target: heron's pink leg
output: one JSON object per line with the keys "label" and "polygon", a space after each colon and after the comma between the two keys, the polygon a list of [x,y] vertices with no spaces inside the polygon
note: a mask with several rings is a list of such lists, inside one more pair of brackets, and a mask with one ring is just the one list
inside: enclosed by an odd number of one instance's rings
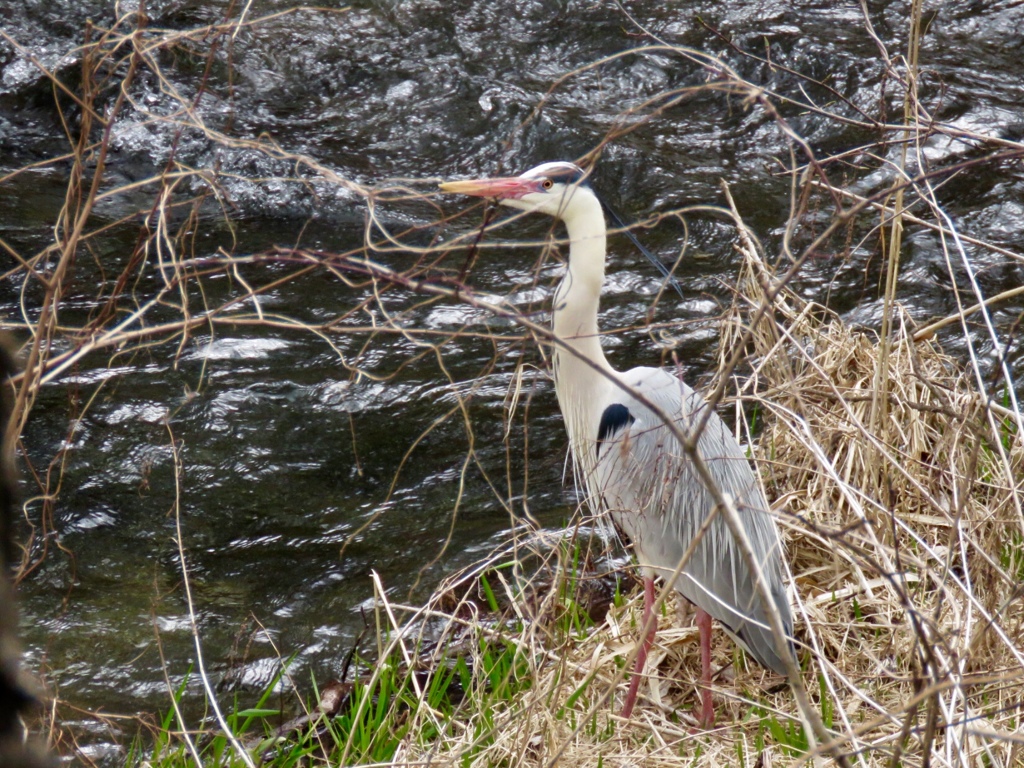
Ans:
{"label": "heron's pink leg", "polygon": [[653,611],[654,599],[654,583],[652,578],[644,577],[644,605],[642,623],[642,627],[649,627],[638,650],[635,664],[626,698],[621,713],[621,717],[628,719],[633,709],[641,680],[641,676],[657,627],[657,620]]}
{"label": "heron's pink leg", "polygon": [[699,632],[702,674],[701,679],[701,698],[702,702],[700,718],[700,725],[706,728],[713,727],[715,717],[714,712],[711,687],[712,682],[711,667],[711,648],[712,618],[707,612],[698,607],[696,614],[696,622]]}

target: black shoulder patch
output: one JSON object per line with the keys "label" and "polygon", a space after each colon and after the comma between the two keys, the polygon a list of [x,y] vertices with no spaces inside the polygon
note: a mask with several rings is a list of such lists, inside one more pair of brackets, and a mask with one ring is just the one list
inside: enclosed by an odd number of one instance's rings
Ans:
{"label": "black shoulder patch", "polygon": [[600,451],[600,445],[606,438],[610,438],[625,427],[635,422],[635,418],[625,405],[614,403],[606,408],[602,414],[599,424],[597,443],[597,450]]}

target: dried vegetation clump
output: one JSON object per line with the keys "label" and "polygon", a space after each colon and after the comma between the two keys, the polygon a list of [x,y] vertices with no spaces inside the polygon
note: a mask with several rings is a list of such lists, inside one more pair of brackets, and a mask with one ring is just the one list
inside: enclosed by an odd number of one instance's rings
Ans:
{"label": "dried vegetation clump", "polygon": [[1005,761],[1018,752],[1009,739],[996,748],[987,740],[1000,731],[1008,737],[1017,729],[1020,679],[1024,634],[1019,603],[1022,581],[1020,483],[1024,449],[1014,412],[987,401],[978,392],[976,374],[943,352],[929,329],[917,329],[904,312],[887,345],[873,331],[848,328],[829,311],[781,291],[768,306],[764,288],[774,281],[753,249],[746,251],[743,310],[733,320],[755,314],[754,308],[771,306],[752,327],[735,330],[732,338],[745,340],[755,368],[742,393],[763,408],[765,426],[757,448],[768,490],[788,534],[791,569],[798,599],[799,633],[814,653],[814,666],[832,697],[846,750],[876,754],[881,765],[908,749],[920,757],[939,745],[928,741],[941,732],[946,748],[982,755],[994,749]]}

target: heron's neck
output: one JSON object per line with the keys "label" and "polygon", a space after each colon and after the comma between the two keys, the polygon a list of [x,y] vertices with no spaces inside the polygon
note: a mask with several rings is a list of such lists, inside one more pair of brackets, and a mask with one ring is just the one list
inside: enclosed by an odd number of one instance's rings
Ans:
{"label": "heron's neck", "polygon": [[592,197],[592,203],[582,207],[565,220],[570,242],[568,270],[555,293],[553,305],[553,329],[557,337],[573,351],[556,347],[554,357],[556,391],[572,442],[596,438],[597,423],[590,424],[594,410],[592,405],[600,399],[600,394],[612,384],[603,373],[613,371],[601,348],[597,321],[600,294],[604,279],[606,230],[603,211],[597,199]]}

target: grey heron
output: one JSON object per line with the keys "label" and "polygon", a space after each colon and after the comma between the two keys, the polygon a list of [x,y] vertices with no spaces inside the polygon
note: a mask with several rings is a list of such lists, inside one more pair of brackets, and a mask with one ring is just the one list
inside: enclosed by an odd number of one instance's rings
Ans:
{"label": "grey heron", "polygon": [[[598,305],[605,274],[606,224],[602,203],[587,183],[585,172],[572,163],[555,162],[539,165],[517,177],[444,182],[441,191],[494,199],[511,208],[546,214],[564,222],[569,238],[568,267],[553,297],[553,331],[562,344],[554,346],[553,365],[556,394],[569,437],[574,469],[594,513],[609,514],[618,532],[628,539],[644,576],[644,626],[651,628],[641,642],[621,715],[630,716],[655,628],[653,576],[671,576],[697,536],[701,536],[673,586],[697,608],[702,670],[700,722],[707,727],[713,723],[710,646],[712,616],[761,664],[785,676],[788,669],[774,641],[765,610],[776,611],[788,638],[792,638],[792,621],[782,574],[782,546],[778,531],[756,477],[742,449],[722,419],[712,411],[702,397],[668,370],[641,366],[621,373],[611,367],[602,349],[598,326]],[[669,415],[685,435],[704,414],[708,419],[695,444],[719,490],[731,498],[772,598],[767,607],[723,514],[715,514],[715,501],[677,437],[656,412]]]}

